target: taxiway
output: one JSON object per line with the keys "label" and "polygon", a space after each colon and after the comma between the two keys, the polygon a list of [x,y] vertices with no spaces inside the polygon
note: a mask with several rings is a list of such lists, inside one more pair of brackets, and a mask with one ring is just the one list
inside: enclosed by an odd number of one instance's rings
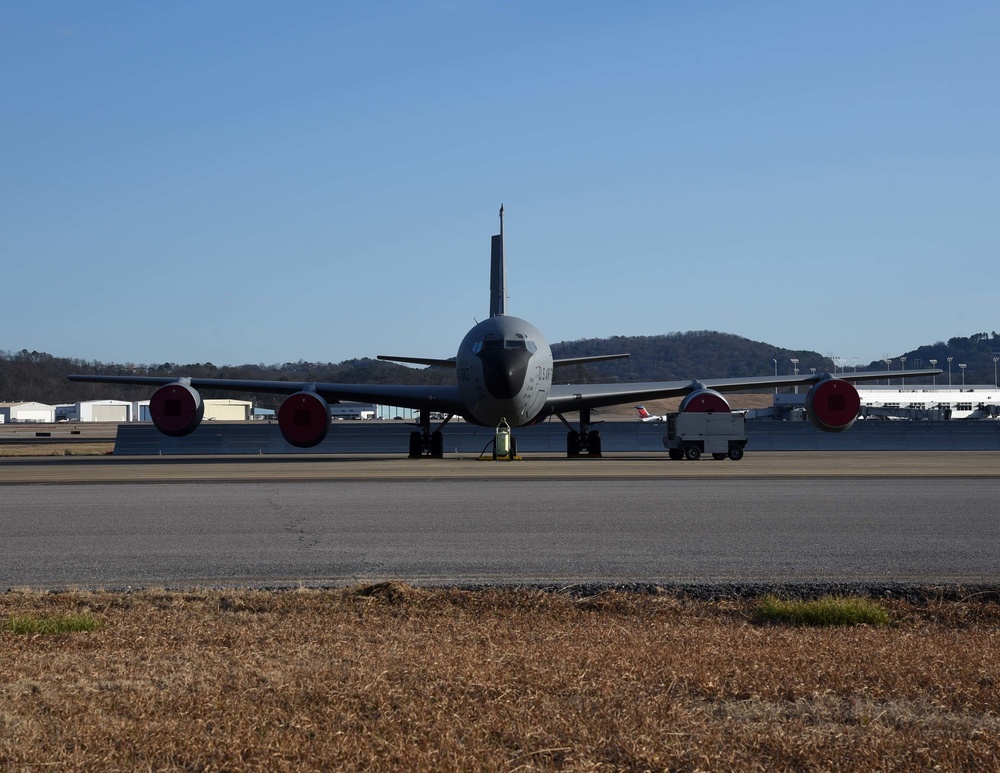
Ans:
{"label": "taxiway", "polygon": [[0,469],[0,523],[0,588],[53,587],[342,585],[389,579],[425,584],[534,583],[996,583],[1000,578],[1000,454],[824,454],[748,455],[743,462],[668,462],[661,457],[593,460],[541,459],[515,463],[476,462],[472,459],[408,460],[400,458],[132,459],[2,460]]}

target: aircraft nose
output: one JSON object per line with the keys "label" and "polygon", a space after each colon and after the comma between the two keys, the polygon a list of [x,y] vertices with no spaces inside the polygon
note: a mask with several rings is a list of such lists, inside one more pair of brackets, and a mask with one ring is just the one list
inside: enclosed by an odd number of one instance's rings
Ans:
{"label": "aircraft nose", "polygon": [[481,358],[486,386],[491,395],[499,399],[511,399],[522,390],[527,373],[528,363],[531,353],[523,349],[483,350],[477,355]]}

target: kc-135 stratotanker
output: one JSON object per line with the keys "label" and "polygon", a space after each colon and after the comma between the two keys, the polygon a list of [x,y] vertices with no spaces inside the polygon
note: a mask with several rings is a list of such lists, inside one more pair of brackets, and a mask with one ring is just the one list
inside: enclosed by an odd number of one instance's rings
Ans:
{"label": "kc-135 stratotanker", "polygon": [[[696,411],[728,412],[730,408],[722,392],[781,386],[809,385],[805,401],[807,417],[820,431],[839,432],[850,428],[860,412],[860,398],[850,382],[891,378],[899,373],[879,372],[701,379],[660,382],[596,384],[556,384],[553,380],[560,367],[630,356],[622,354],[556,359],[541,332],[527,321],[508,315],[502,206],[499,233],[491,238],[490,317],[475,325],[464,337],[454,358],[444,359],[380,355],[378,359],[453,369],[455,384],[435,386],[349,384],[176,377],[69,375],[69,380],[157,386],[148,406],[152,420],[161,433],[174,437],[187,436],[199,426],[205,410],[198,389],[287,394],[276,415],[285,441],[298,448],[311,448],[324,440],[331,425],[330,403],[342,401],[370,402],[418,410],[420,430],[410,434],[409,456],[443,457],[443,428],[455,415],[477,425],[522,427],[556,415],[567,427],[567,456],[601,456],[601,433],[592,427],[592,409],[682,395],[679,412]],[[907,377],[941,374],[941,370],[908,370]],[[432,429],[432,414],[446,417]],[[575,427],[565,416],[577,414]]]}

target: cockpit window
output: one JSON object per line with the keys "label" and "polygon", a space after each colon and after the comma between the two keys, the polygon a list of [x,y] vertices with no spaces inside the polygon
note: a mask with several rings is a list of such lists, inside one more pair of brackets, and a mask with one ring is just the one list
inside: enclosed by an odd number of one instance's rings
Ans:
{"label": "cockpit window", "polygon": [[522,334],[515,334],[518,338],[505,340],[494,339],[489,336],[482,341],[473,342],[472,349],[473,354],[478,354],[484,350],[491,351],[506,349],[526,349],[532,353],[537,352],[537,347],[533,341],[526,340]]}

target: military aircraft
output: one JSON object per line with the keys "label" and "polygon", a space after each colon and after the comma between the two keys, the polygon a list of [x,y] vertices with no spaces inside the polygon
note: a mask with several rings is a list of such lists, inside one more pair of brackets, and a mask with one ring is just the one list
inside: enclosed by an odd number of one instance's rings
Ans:
{"label": "military aircraft", "polygon": [[[305,449],[322,443],[331,425],[330,402],[351,401],[370,402],[418,410],[420,431],[410,432],[409,457],[443,457],[443,428],[454,416],[482,426],[524,427],[555,416],[567,427],[567,455],[600,457],[601,433],[592,426],[592,410],[613,405],[683,395],[679,411],[730,411],[722,392],[779,386],[808,385],[804,408],[813,425],[826,432],[844,431],[854,423],[860,410],[860,397],[850,382],[885,379],[899,374],[883,372],[705,379],[662,382],[590,384],[560,384],[553,381],[559,367],[627,357],[628,353],[556,359],[541,332],[523,319],[508,315],[502,205],[499,232],[491,242],[490,316],[467,332],[454,357],[446,359],[379,355],[378,359],[453,369],[455,384],[435,386],[347,384],[177,377],[68,375],[69,380],[159,387],[151,397],[149,409],[153,423],[164,435],[179,437],[192,433],[203,419],[204,407],[198,389],[287,394],[277,413],[279,428],[287,443]],[[917,370],[906,372],[909,377],[940,374],[941,370]],[[432,429],[431,414],[446,416]],[[567,413],[579,415],[575,426],[566,417]],[[511,456],[517,451],[512,437]]]}

